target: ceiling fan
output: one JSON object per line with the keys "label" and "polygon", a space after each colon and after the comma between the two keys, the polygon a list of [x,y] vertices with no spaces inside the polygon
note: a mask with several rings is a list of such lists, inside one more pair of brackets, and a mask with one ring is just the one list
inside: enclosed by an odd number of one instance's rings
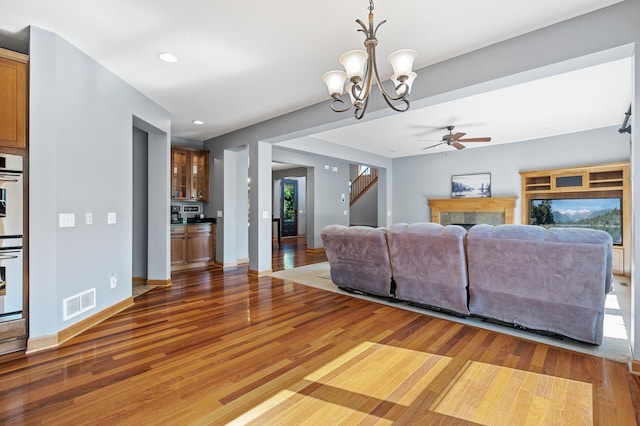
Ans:
{"label": "ceiling fan", "polygon": [[453,124],[446,127],[449,132],[449,134],[444,135],[439,143],[423,148],[424,150],[436,147],[445,144],[452,146],[458,150],[464,149],[466,146],[459,142],[490,142],[492,138],[488,137],[470,138],[466,138],[462,139],[462,137],[466,135],[466,133],[458,132],[454,134],[452,132],[454,128]]}

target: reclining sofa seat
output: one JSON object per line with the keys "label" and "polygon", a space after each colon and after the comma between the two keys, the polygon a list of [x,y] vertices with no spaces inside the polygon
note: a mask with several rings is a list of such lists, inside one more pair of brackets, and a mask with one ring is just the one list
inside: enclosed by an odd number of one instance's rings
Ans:
{"label": "reclining sofa seat", "polygon": [[521,326],[530,329],[547,331],[598,345],[602,343],[605,298],[612,285],[612,238],[607,232],[590,229],[564,228],[555,227],[549,229],[527,225],[476,225],[469,230],[467,237],[467,255],[469,279],[469,308],[471,314]]}
{"label": "reclining sofa seat", "polygon": [[403,223],[390,226],[387,236],[394,279],[396,286],[396,298],[410,303],[465,316],[469,315],[467,290],[468,282],[465,248],[465,243],[467,232],[464,227],[455,225],[443,225],[435,223],[416,223],[410,224]]}
{"label": "reclining sofa seat", "polygon": [[358,226],[326,225],[321,232],[321,236],[330,268],[331,279],[339,288],[349,291],[355,291],[378,296],[388,297],[393,296],[394,288],[392,281],[392,271],[386,237],[387,229],[364,226]]}

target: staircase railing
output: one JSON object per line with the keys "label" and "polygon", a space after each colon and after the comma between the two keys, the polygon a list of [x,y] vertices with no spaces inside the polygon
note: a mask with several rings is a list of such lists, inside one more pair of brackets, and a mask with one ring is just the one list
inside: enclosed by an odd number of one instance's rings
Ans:
{"label": "staircase railing", "polygon": [[378,178],[378,170],[375,168],[367,167],[354,179],[351,185],[350,202],[350,207],[370,188],[377,182]]}

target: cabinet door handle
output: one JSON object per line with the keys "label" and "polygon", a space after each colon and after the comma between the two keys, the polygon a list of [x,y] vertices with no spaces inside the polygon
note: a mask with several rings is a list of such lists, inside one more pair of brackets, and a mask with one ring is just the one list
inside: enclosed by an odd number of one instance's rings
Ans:
{"label": "cabinet door handle", "polygon": [[18,182],[17,176],[13,175],[0,175],[0,181],[9,182]]}

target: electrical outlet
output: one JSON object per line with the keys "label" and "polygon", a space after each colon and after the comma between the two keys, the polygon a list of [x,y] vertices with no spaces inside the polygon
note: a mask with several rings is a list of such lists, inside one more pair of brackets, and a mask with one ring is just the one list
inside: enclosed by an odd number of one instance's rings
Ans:
{"label": "electrical outlet", "polygon": [[110,288],[113,289],[117,287],[117,282],[118,280],[116,275],[114,274],[112,274],[110,278]]}

